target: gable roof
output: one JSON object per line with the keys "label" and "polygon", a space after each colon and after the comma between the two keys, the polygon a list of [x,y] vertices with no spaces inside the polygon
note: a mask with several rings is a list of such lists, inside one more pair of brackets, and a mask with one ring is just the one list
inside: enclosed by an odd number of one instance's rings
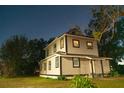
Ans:
{"label": "gable roof", "polygon": [[69,31],[62,34],[58,36],[50,43],[43,49],[45,49],[52,44],[58,39],[64,36],[65,35],[75,36],[89,39],[95,39],[92,37],[88,37],[84,35],[83,34],[78,26],[71,28]]}
{"label": "gable roof", "polygon": [[62,34],[62,35],[57,37],[50,43],[44,48],[44,50],[49,46],[52,44],[58,39],[64,36],[66,34]]}

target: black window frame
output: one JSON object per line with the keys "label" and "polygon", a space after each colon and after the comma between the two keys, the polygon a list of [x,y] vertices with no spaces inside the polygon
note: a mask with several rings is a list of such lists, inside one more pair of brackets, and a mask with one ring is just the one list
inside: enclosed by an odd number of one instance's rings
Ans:
{"label": "black window frame", "polygon": [[44,72],[45,71],[47,70],[47,63],[43,63]]}
{"label": "black window frame", "polygon": [[[93,49],[93,44],[93,42],[91,41],[87,41],[86,43],[87,49]],[[91,43],[92,45],[92,46],[89,46],[88,43]]]}
{"label": "black window frame", "polygon": [[55,53],[57,50],[57,46],[56,42],[53,46],[53,52]]}
{"label": "black window frame", "polygon": [[[61,38],[60,41],[60,49],[64,48],[64,38]],[[62,43],[63,41],[63,45]]]}
{"label": "black window frame", "polygon": [[[80,58],[77,57],[73,57],[72,60],[73,64],[73,68],[80,68],[80,62]],[[78,66],[75,66],[74,63],[74,58],[78,58],[79,64]]]}
{"label": "black window frame", "polygon": [[[72,39],[72,43],[74,48],[80,48],[80,40],[76,39]],[[77,41],[78,42],[78,46],[75,46],[74,41]]]}
{"label": "black window frame", "polygon": [[59,56],[55,57],[55,68],[59,68],[59,64],[61,63],[59,63],[60,59],[59,61]]}
{"label": "black window frame", "polygon": [[48,64],[48,70],[51,70],[51,61],[49,61]]}

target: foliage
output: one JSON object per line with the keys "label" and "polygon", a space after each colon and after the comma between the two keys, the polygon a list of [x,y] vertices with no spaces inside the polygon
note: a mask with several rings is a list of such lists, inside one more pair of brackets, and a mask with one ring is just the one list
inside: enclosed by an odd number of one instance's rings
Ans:
{"label": "foliage", "polygon": [[124,65],[118,65],[118,66],[117,70],[120,75],[124,75]]}
{"label": "foliage", "polygon": [[54,37],[50,38],[47,42],[47,44],[51,43],[55,38],[56,37]]}
{"label": "foliage", "polygon": [[[93,13],[92,11],[93,17],[89,24],[89,28],[86,30],[85,31],[87,36],[92,37],[94,36],[102,38],[101,39],[98,43],[98,45],[99,55],[103,57],[103,56],[105,57],[109,57],[113,59],[111,62],[112,67],[117,70],[118,60],[119,62],[122,58],[123,60],[124,54],[124,28],[123,30],[124,26],[124,18],[118,18],[118,19],[114,24],[114,28],[111,28],[111,25],[112,22],[108,15],[105,14],[111,14],[113,12],[114,14],[112,15],[115,15],[115,13],[117,10],[116,6],[102,6],[98,9],[93,9]],[[105,28],[110,28],[108,29],[107,29],[104,33]],[[103,33],[101,37],[100,37],[100,33]],[[120,8],[119,11],[121,10]],[[110,27],[108,27],[109,25]]]}
{"label": "foliage", "polygon": [[95,88],[96,86],[92,83],[91,79],[90,79],[87,77],[83,77],[79,75],[78,75],[73,78],[75,79],[72,79],[72,85],[71,86],[75,88]]}
{"label": "foliage", "polygon": [[45,47],[46,43],[43,39],[38,40],[36,39],[32,40],[28,40],[25,36],[21,36],[15,35],[17,36],[13,36],[6,41],[2,46],[1,48],[0,57],[3,61],[4,65],[3,66],[3,72],[5,76],[10,76],[27,75],[33,75],[36,69],[38,69],[38,63],[43,57],[44,59],[44,53],[43,48]]}
{"label": "foliage", "polygon": [[64,75],[60,75],[59,77],[58,75],[58,80],[66,80],[66,77]]}
{"label": "foliage", "polygon": [[112,70],[110,73],[111,76],[114,77],[118,77],[119,75],[118,71]]}
{"label": "foliage", "polygon": [[28,49],[28,46],[27,48],[28,42],[27,38],[26,38],[22,36],[14,36],[9,39],[2,45],[1,50],[0,58],[4,61],[4,66],[5,64],[4,68],[5,66],[4,72],[5,70],[6,75],[11,76],[15,76],[17,74],[21,74],[23,70],[24,65],[22,64],[26,64],[26,57],[28,57],[28,51],[27,53]]}
{"label": "foliage", "polygon": [[31,64],[27,66],[29,66],[31,71],[28,72],[31,74],[36,74],[36,75],[38,74],[34,71],[39,70],[39,63],[41,59],[45,58],[45,51],[43,49],[46,45],[46,41],[43,40],[45,39],[40,38],[42,39],[34,39],[29,41],[29,45],[27,46],[29,47],[28,51],[30,54],[29,58],[26,60]]}
{"label": "foliage", "polygon": [[[119,18],[118,19],[119,15],[119,11],[120,12],[122,11],[120,7],[116,6],[101,6],[98,8],[97,6],[97,8],[92,10],[93,17],[89,24],[90,29],[89,27],[88,32],[86,31],[87,33],[92,35],[94,37],[99,41],[100,41],[104,34],[104,33],[109,32],[112,34],[109,34],[109,37],[113,37],[113,35],[115,31],[114,26],[115,28],[115,23],[117,22]],[[96,34],[92,34],[95,33],[93,32],[98,33],[98,35]]]}

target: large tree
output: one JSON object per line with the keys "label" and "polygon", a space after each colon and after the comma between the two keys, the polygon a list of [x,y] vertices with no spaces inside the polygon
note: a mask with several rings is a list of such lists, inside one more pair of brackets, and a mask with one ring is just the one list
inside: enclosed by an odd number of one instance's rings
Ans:
{"label": "large tree", "polygon": [[29,41],[29,50],[28,48],[30,55],[28,59],[29,64],[30,62],[30,70],[33,70],[31,71],[30,71],[30,75],[31,73],[34,74],[32,72],[36,72],[34,71],[39,70],[39,64],[37,63],[39,63],[41,59],[45,58],[45,51],[42,49],[46,46],[47,42],[48,41],[46,41],[42,38],[40,39],[34,39]]}
{"label": "large tree", "polygon": [[6,71],[5,74],[9,76],[15,76],[15,75],[23,73],[23,67],[26,62],[26,59],[28,56],[29,55],[27,51],[28,51],[27,47],[28,43],[27,37],[26,39],[24,36],[14,36],[9,39],[2,45],[1,50],[0,57],[4,62]]}
{"label": "large tree", "polygon": [[14,36],[13,36],[6,41],[2,46],[1,48],[0,57],[4,63],[4,74],[8,76],[26,75],[33,75],[35,70],[38,69],[38,62],[42,59],[44,58],[44,53],[43,48],[45,47],[46,43],[47,42],[43,40],[45,39],[39,39],[41,40],[36,39],[32,40],[28,40],[26,37],[22,36],[16,36],[18,35]]}
{"label": "large tree", "polygon": [[123,30],[124,26],[124,19],[122,18],[120,18],[120,13],[122,10],[117,6],[99,6],[101,7],[97,7],[97,9],[93,9],[92,13],[93,15],[93,16],[89,24],[89,28],[86,30],[85,31],[87,36],[90,36],[95,38],[98,42],[99,52],[100,56],[104,56],[113,58],[112,62],[111,62],[114,69],[117,69],[117,65],[118,61],[121,61],[119,60],[123,59],[124,53],[124,28]]}

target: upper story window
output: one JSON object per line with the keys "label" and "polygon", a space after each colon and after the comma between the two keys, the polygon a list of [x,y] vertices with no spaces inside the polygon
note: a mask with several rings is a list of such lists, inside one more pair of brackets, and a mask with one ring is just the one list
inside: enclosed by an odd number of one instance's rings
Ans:
{"label": "upper story window", "polygon": [[59,68],[59,57],[55,57],[55,67],[58,68]]}
{"label": "upper story window", "polygon": [[53,49],[54,52],[56,52],[56,44],[54,44]]}
{"label": "upper story window", "polygon": [[73,46],[73,47],[78,48],[80,47],[80,41],[75,39],[72,40]]}
{"label": "upper story window", "polygon": [[93,42],[89,41],[87,41],[86,44],[88,49],[93,49]]}
{"label": "upper story window", "polygon": [[61,38],[60,41],[60,49],[64,48],[64,38]]}
{"label": "upper story window", "polygon": [[73,67],[75,68],[79,68],[80,66],[80,59],[76,57],[75,57],[71,60],[73,60]]}
{"label": "upper story window", "polygon": [[51,61],[49,61],[49,70],[51,70]]}

